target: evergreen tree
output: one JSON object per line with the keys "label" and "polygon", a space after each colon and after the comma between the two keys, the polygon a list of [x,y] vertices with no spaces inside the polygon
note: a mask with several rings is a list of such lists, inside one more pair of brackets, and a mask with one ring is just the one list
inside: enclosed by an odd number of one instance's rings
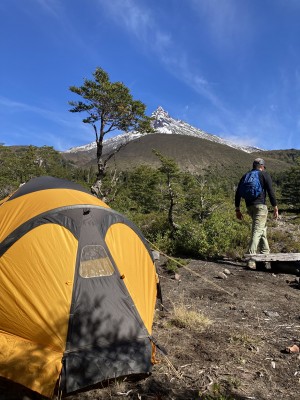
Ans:
{"label": "evergreen tree", "polygon": [[[47,175],[72,180],[76,180],[77,169],[68,162],[65,161],[60,153],[49,146],[37,147],[33,146],[15,147],[0,146],[0,167],[1,171],[0,182],[0,198],[2,198],[14,191],[21,183],[25,183],[32,178],[43,175]],[[78,181],[81,182],[81,180],[78,176]]]}
{"label": "evergreen tree", "polygon": [[300,159],[297,160],[297,165],[292,167],[285,173],[283,182],[282,183],[282,191],[281,189],[282,197],[282,201],[288,205],[294,208],[300,209],[300,195],[299,197],[300,189]]}
{"label": "evergreen tree", "polygon": [[128,132],[133,129],[142,133],[152,131],[150,123],[150,118],[145,115],[146,106],[140,101],[134,100],[128,88],[122,82],[111,82],[108,73],[98,67],[93,74],[94,80],[85,79],[83,85],[79,87],[75,86],[69,87],[70,91],[82,97],[81,101],[70,101],[69,103],[72,107],[69,112],[78,113],[84,112],[88,116],[83,119],[83,123],[89,124],[93,127],[97,148],[97,179],[95,183],[92,187],[92,192],[98,196],[104,197],[102,190],[102,181],[106,173],[107,163],[113,155],[113,153],[103,158],[103,143],[105,135],[115,130]]}
{"label": "evergreen tree", "polygon": [[168,221],[171,231],[171,236],[173,237],[179,226],[175,223],[174,215],[176,206],[180,199],[181,185],[179,184],[180,180],[180,170],[176,162],[172,159],[168,158],[164,156],[159,152],[153,149],[153,152],[159,159],[161,163],[159,170],[165,177],[166,183],[166,195],[168,199]]}

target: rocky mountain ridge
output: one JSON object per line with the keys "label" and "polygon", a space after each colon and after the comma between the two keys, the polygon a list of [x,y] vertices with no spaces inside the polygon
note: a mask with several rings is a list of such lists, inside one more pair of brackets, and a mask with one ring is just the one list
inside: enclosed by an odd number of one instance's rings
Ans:
{"label": "rocky mountain ridge", "polygon": [[[147,135],[164,134],[170,134],[190,136],[221,144],[249,153],[260,151],[262,151],[262,149],[250,146],[243,146],[224,139],[216,135],[210,134],[202,130],[192,126],[181,120],[177,120],[173,118],[160,106],[151,114],[152,121],[152,125],[156,133]],[[143,135],[135,130],[134,132],[124,133],[118,135],[112,138],[110,138],[104,141],[104,154],[114,150],[124,143],[138,139]],[[64,153],[87,152],[96,148],[96,143],[93,142],[86,145],[71,148]]]}

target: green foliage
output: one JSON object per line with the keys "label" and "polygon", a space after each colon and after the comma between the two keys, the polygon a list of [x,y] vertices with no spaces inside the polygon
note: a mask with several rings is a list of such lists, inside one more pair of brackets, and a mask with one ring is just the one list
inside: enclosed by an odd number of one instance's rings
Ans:
{"label": "green foliage", "polygon": [[[81,101],[68,101],[71,106],[70,112],[75,113],[79,113],[83,112],[87,116],[83,119],[83,123],[90,124],[93,128],[95,135],[95,139],[97,146],[97,185],[93,186],[94,193],[102,197],[107,196],[102,186],[102,181],[106,175],[107,163],[114,153],[108,155],[103,158],[103,142],[105,135],[116,130],[121,132],[133,130],[137,130],[142,133],[147,132],[152,132],[151,119],[145,115],[146,106],[140,100],[134,100],[128,88],[121,82],[111,82],[108,73],[98,67],[93,74],[93,80],[85,79],[83,85],[79,87],[73,85],[69,88],[71,92],[81,96]],[[116,148],[115,152],[120,150]]]}
{"label": "green foliage", "polygon": [[18,160],[15,154],[11,148],[0,145],[0,168],[1,172],[0,179],[0,199],[5,197],[8,195],[17,187],[19,183],[17,169],[18,171]]}
{"label": "green foliage", "polygon": [[87,113],[87,117],[83,119],[83,123],[91,124],[97,130],[96,123],[100,123],[99,132],[100,136],[96,136],[96,140],[102,140],[104,135],[114,130],[127,131],[130,129],[137,129],[140,131],[151,131],[150,122],[150,118],[145,116],[145,105],[140,101],[134,100],[128,88],[121,82],[110,82],[109,75],[103,69],[98,67],[93,74],[94,80],[85,79],[83,85],[79,87],[71,86],[70,91],[82,97],[83,101],[70,101],[69,104],[74,107],[69,110],[74,113],[81,112]]}
{"label": "green foliage", "polygon": [[175,221],[175,214],[178,208],[178,206],[181,202],[182,196],[180,184],[180,170],[178,166],[175,161],[164,156],[160,153],[154,150],[153,149],[154,154],[158,157],[161,163],[161,167],[159,168],[159,172],[161,172],[162,178],[162,192],[166,200],[168,217],[167,219],[168,221],[171,237],[173,238],[178,228],[178,226]]}
{"label": "green foliage", "polygon": [[292,167],[286,172],[285,171],[284,180],[282,184],[281,193],[282,202],[283,202],[292,208],[300,209],[300,195],[299,197],[300,189],[300,159],[299,157],[297,165]]}
{"label": "green foliage", "polygon": [[240,385],[240,382],[236,380],[236,379],[229,376],[229,378],[230,379],[219,382],[215,382],[211,385],[209,394],[201,395],[201,393],[199,393],[200,397],[201,400],[235,400],[235,396],[234,398],[232,394],[227,394],[228,390],[230,393],[233,389],[237,389]]}
{"label": "green foliage", "polygon": [[232,211],[232,204],[223,202],[220,208],[210,215],[204,223],[204,228],[206,232],[208,246],[206,256],[212,258],[225,256],[236,257],[241,256],[244,252],[249,239],[250,229],[250,220],[248,225],[246,221],[238,221]]}
{"label": "green foliage", "polygon": [[[216,174],[211,171],[205,175],[199,176],[180,171],[175,162],[157,153],[162,165],[157,169],[142,165],[130,171],[123,172],[116,175],[114,171],[109,171],[103,181],[109,206],[124,214],[140,228],[149,242],[154,244],[162,251],[170,255],[208,259],[215,259],[224,257],[241,258],[245,252],[250,236],[251,220],[244,209],[244,221],[236,220],[234,209],[234,184],[233,179]],[[7,196],[21,184],[35,176],[48,175],[75,181],[89,188],[91,183],[97,178],[94,168],[85,169],[77,168],[63,160],[62,155],[51,147],[12,147],[0,146],[0,198]],[[295,230],[288,232],[276,228],[276,223],[269,231],[268,235],[271,248],[278,252],[300,252],[299,242],[297,234],[299,222],[294,218]],[[296,196],[299,192],[298,184],[299,166],[293,166],[287,174],[286,184],[291,188],[291,195],[295,196],[295,206],[299,201]],[[170,211],[172,219],[170,224]]]}
{"label": "green foliage", "polygon": [[187,259],[177,258],[168,258],[165,265],[166,270],[170,272],[176,272],[178,271],[180,267],[187,265],[188,263]]}
{"label": "green foliage", "polygon": [[227,257],[241,257],[245,250],[249,237],[249,224],[236,220],[229,203],[226,210],[226,203],[222,203],[221,207],[217,208],[204,219],[198,222],[187,218],[187,214],[183,214],[187,221],[181,224],[174,238],[173,251],[178,254],[209,259]]}
{"label": "green foliage", "polygon": [[300,249],[299,234],[295,236],[294,232],[290,231],[283,231],[273,230],[268,232],[268,239],[270,247],[275,250],[274,251],[274,252],[283,253],[300,253]]}
{"label": "green foliage", "polygon": [[174,238],[173,242],[173,249],[168,250],[176,254],[194,257],[201,257],[201,256],[205,258],[207,253],[208,249],[207,237],[205,229],[203,225],[189,220],[182,224],[177,231]]}
{"label": "green foliage", "polygon": [[168,259],[165,265],[165,269],[169,272],[177,272],[179,268],[179,266],[177,262],[175,261],[177,260],[169,259]]}
{"label": "green foliage", "polygon": [[161,166],[159,169],[162,173],[166,175],[167,179],[170,179],[176,177],[180,174],[180,170],[178,166],[174,160],[167,157],[166,157],[159,152],[153,149],[153,153],[158,157],[161,162]]}
{"label": "green foliage", "polygon": [[141,166],[133,170],[132,173],[126,175],[127,182],[126,183],[130,188],[130,197],[133,203],[131,207],[137,211],[141,213],[147,214],[153,212],[161,210],[161,206],[163,199],[163,195],[160,189],[160,185],[161,177],[158,171],[148,166]]}
{"label": "green foliage", "polygon": [[62,158],[61,154],[52,148],[47,146],[39,147],[32,146],[22,147],[12,147],[0,146],[0,166],[1,170],[0,185],[0,198],[3,198],[17,189],[20,184],[26,182],[32,178],[44,175],[49,175],[61,178],[72,180],[76,177],[76,169],[69,164]]}
{"label": "green foliage", "polygon": [[155,244],[155,246],[163,252],[166,253],[171,254],[171,255],[176,253],[175,248],[175,243],[174,238],[171,237],[170,231],[166,230],[164,232],[160,231],[157,231],[153,240],[152,240]]}
{"label": "green foliage", "polygon": [[[146,237],[160,249],[169,254],[205,258],[213,258],[227,256],[242,256],[249,240],[250,226],[247,217],[241,222],[235,218],[232,193],[230,197],[224,187],[214,176],[199,177],[186,173],[180,172],[174,161],[161,157],[162,167],[156,170],[147,166],[141,166],[123,175],[116,198],[110,205],[114,208],[125,214],[139,226]],[[170,204],[172,200],[172,220],[177,229],[173,230],[170,224]],[[170,200],[170,185],[173,192]]]}

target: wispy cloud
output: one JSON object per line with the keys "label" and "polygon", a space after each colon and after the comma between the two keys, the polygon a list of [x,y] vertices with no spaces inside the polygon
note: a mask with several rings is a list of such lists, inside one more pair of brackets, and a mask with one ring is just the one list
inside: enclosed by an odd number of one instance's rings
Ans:
{"label": "wispy cloud", "polygon": [[230,113],[224,106],[205,77],[198,71],[194,72],[191,68],[192,63],[190,58],[184,49],[179,47],[172,39],[172,35],[157,24],[155,16],[150,8],[135,0],[116,0],[112,2],[109,0],[98,0],[100,4],[108,10],[115,23],[123,27],[138,40],[155,54],[168,71],[172,74],[179,80],[185,83],[199,94],[208,100],[216,107],[226,113]]}
{"label": "wispy cloud", "polygon": [[12,145],[28,145],[32,144],[36,146],[50,146],[54,147],[57,151],[64,151],[73,147],[75,142],[78,145],[86,144],[88,142],[85,141],[81,131],[73,129],[71,134],[61,134],[59,135],[55,133],[50,129],[47,129],[46,125],[42,128],[38,128],[34,125],[30,124],[26,124],[26,126],[19,125],[10,127],[10,130],[13,131],[13,135],[5,133],[5,129],[2,128],[0,134],[0,142],[2,142],[9,146]]}
{"label": "wispy cloud", "polygon": [[[55,143],[57,149],[61,150],[71,147],[74,142],[83,144],[88,141],[92,142],[94,139],[94,134],[92,129],[82,122],[81,116],[71,114],[66,111],[65,113],[47,109],[28,104],[4,97],[0,96],[0,104],[1,108],[0,113],[0,118],[3,113],[16,115],[16,118],[10,119],[11,123],[10,124],[9,131],[13,133],[15,143],[29,137],[37,141],[51,143],[49,142]],[[30,114],[31,120],[44,119],[48,121],[43,124],[42,132],[39,127],[37,131],[36,125],[31,122],[27,122],[25,129],[23,124],[13,122],[16,121],[22,121],[27,116],[24,114]],[[1,133],[1,141],[4,141],[5,134]],[[10,140],[9,136],[5,139],[6,143]]]}
{"label": "wispy cloud", "polygon": [[9,110],[9,112],[14,113],[23,112],[21,111],[33,113],[40,116],[44,118],[66,126],[70,126],[71,122],[66,118],[63,117],[61,112],[57,112],[21,102],[4,97],[0,96],[0,105],[5,108]]}
{"label": "wispy cloud", "polygon": [[[201,118],[207,122],[207,126],[214,127],[216,133],[223,137],[241,144],[257,146],[264,142],[266,147],[270,147],[270,143],[266,143],[263,139],[274,132],[280,138],[284,132],[284,128],[269,105],[276,104],[275,97],[270,94],[269,104],[261,104],[261,108],[242,111],[240,107],[234,108],[229,99],[224,99],[219,93],[219,83],[209,81],[194,61],[194,54],[190,54],[179,43],[174,41],[166,26],[159,25],[159,20],[154,13],[154,8],[150,9],[146,2],[134,0],[99,0],[99,4],[105,7],[115,23],[122,27],[153,54],[164,66],[166,70],[201,96],[206,101],[205,114],[201,112]],[[255,38],[251,11],[251,3],[232,0],[187,0],[186,6],[192,8],[202,30],[205,34],[210,36],[210,41],[217,51],[226,52],[236,52],[240,45],[247,49]]]}
{"label": "wispy cloud", "polygon": [[[211,37],[211,44],[220,50],[227,51],[230,49],[236,51],[236,46],[243,47],[252,39],[256,32],[252,29],[253,23],[251,20],[251,6],[248,5],[252,2],[229,0],[188,0],[191,6],[200,19],[203,30]],[[259,23],[256,19],[256,25]]]}
{"label": "wispy cloud", "polygon": [[38,4],[44,11],[45,12],[58,19],[61,13],[61,3],[56,0],[33,0],[38,3]]}
{"label": "wispy cloud", "polygon": [[[78,32],[78,28],[72,23],[65,6],[63,1],[57,0],[31,0],[35,5],[41,12],[41,14],[46,15],[48,18],[53,20],[57,25],[57,29],[47,30],[47,34],[52,40],[56,44],[59,40],[59,43],[66,42],[68,46],[72,46],[79,47],[83,51],[91,56],[94,55],[95,49],[92,48],[90,42],[84,41],[82,36]],[[43,18],[35,19],[35,23],[40,24],[41,28],[44,29],[45,20],[43,16]],[[31,16],[30,8],[28,11],[27,6],[23,8],[28,14],[30,18]]]}
{"label": "wispy cloud", "polygon": [[125,28],[130,34],[134,35],[136,39],[145,44],[153,51],[161,52],[168,48],[172,43],[172,39],[170,34],[163,30],[157,25],[155,16],[152,10],[141,2],[134,0],[114,0],[113,2],[110,0],[98,0],[98,2],[109,14],[115,23]]}
{"label": "wispy cloud", "polygon": [[254,108],[245,115],[240,115],[238,120],[234,123],[234,135],[228,133],[223,136],[227,139],[236,141],[238,143],[247,143],[251,145],[260,147],[264,149],[280,149],[289,148],[292,141],[292,132],[289,132],[280,115],[275,109],[263,107],[265,108],[258,109]]}

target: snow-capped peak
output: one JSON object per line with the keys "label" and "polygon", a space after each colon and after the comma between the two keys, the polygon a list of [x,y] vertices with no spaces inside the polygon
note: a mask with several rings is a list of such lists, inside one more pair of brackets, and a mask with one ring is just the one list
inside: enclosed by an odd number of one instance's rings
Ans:
{"label": "snow-capped peak", "polygon": [[[261,150],[261,149],[255,147],[238,145],[232,142],[215,135],[210,134],[200,129],[194,127],[183,121],[174,119],[160,106],[151,114],[152,121],[152,125],[156,133],[169,134],[177,134],[197,137],[232,147],[249,153]],[[129,141],[135,140],[141,136],[140,132],[123,133],[112,138],[104,140],[104,151],[108,152],[119,147],[122,144]],[[71,153],[81,151],[88,151],[96,148],[96,143],[93,142],[84,146],[74,147],[67,151]]]}
{"label": "snow-capped peak", "polygon": [[170,118],[169,114],[160,106],[152,113],[151,117],[155,119],[155,120],[159,120],[163,119]]}

